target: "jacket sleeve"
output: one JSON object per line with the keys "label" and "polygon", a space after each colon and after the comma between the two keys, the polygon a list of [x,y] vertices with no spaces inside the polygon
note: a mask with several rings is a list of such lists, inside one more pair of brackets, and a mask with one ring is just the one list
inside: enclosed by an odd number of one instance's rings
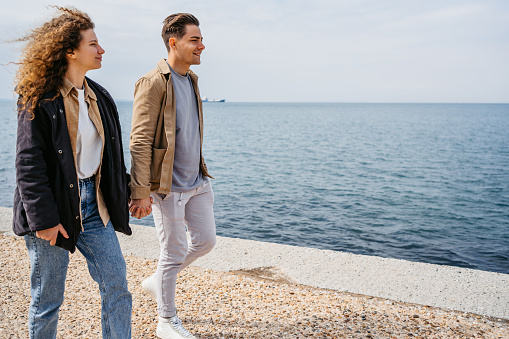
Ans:
{"label": "jacket sleeve", "polygon": [[16,180],[30,230],[35,231],[47,229],[56,226],[60,223],[58,208],[53,195],[47,173],[46,157],[45,154],[52,151],[52,147],[48,143],[49,137],[44,138],[44,132],[50,134],[51,128],[44,115],[36,110],[32,120],[29,112],[19,112],[18,117],[17,145],[15,165],[16,167]]}
{"label": "jacket sleeve", "polygon": [[152,149],[157,126],[157,123],[164,95],[164,90],[156,83],[150,79],[143,77],[135,84],[132,122],[130,140],[131,164],[131,179],[130,183],[131,195],[131,199],[139,199],[148,198],[150,194],[150,177],[151,171]]}

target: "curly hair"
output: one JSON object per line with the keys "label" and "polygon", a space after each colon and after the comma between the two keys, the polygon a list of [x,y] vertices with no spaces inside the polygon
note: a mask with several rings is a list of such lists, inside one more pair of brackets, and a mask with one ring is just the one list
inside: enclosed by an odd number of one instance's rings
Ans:
{"label": "curly hair", "polygon": [[[94,24],[87,14],[72,7],[60,7],[52,6],[62,13],[41,26],[32,30],[26,35],[16,40],[20,42],[27,42],[21,53],[15,80],[15,91],[19,96],[18,109],[26,110],[32,114],[44,94],[49,91],[58,89],[63,83],[64,76],[68,68],[67,53],[71,53],[78,48],[82,38],[81,32],[90,29],[94,29]],[[56,99],[57,94],[51,100]]]}

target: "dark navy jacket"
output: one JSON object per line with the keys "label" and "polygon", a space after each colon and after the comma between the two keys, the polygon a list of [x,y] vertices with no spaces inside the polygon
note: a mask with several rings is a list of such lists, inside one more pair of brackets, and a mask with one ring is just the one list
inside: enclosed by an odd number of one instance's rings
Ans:
{"label": "dark navy jacket", "polygon": [[[61,95],[52,100],[58,92],[50,90],[42,99],[34,111],[34,116],[25,111],[18,112],[17,148],[16,153],[16,187],[14,196],[13,219],[13,230],[15,234],[20,235],[53,227],[61,223],[69,236],[68,240],[59,234],[56,245],[74,253],[81,229],[79,189],[78,179],[65,116],[63,99]],[[128,186],[130,177],[125,168],[119,119],[116,106],[111,96],[102,86],[87,78],[87,83],[96,95],[105,135],[105,142],[102,161],[100,186],[111,221],[115,230],[130,235],[128,201],[130,194]]]}

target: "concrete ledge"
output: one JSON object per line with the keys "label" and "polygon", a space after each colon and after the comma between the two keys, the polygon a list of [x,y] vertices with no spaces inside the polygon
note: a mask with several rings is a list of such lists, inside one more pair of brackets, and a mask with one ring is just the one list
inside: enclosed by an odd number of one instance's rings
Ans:
{"label": "concrete ledge", "polygon": [[[304,285],[378,297],[394,300],[489,316],[498,318],[509,319],[509,275],[455,267],[412,262],[401,260],[350,254],[350,253],[291,246],[225,237],[218,237],[217,245],[211,253],[195,262],[194,266],[220,271],[240,271],[265,276],[272,279],[281,280]],[[124,254],[154,259],[158,259],[159,247],[155,228],[143,226],[132,225],[133,235],[129,237],[119,233],[119,237]],[[12,209],[0,207],[0,232],[11,234]]]}

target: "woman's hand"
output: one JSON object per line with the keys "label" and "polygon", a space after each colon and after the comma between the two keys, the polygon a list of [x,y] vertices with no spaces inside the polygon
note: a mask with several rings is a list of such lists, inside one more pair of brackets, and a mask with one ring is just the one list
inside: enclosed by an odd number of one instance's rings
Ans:
{"label": "woman's hand", "polygon": [[69,238],[69,237],[63,226],[60,223],[56,226],[45,230],[37,231],[36,232],[36,236],[41,239],[50,241],[50,245],[53,246],[56,244],[58,233],[61,233],[65,238]]}
{"label": "woman's hand", "polygon": [[130,204],[129,205],[129,211],[131,212],[131,216],[140,219],[151,214],[152,210],[151,203],[152,205],[153,201],[152,197],[148,197],[150,198],[140,199],[132,199]]}

